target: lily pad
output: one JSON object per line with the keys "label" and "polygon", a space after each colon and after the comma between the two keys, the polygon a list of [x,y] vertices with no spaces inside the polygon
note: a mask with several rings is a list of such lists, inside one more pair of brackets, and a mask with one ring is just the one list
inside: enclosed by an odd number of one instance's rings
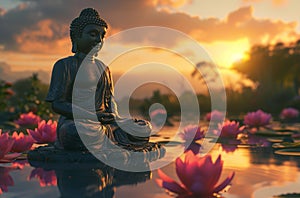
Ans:
{"label": "lily pad", "polygon": [[281,149],[274,152],[276,154],[283,155],[296,156],[300,156],[300,148],[291,148],[287,149]]}
{"label": "lily pad", "polygon": [[276,196],[273,197],[275,198],[299,198],[300,197],[300,193],[287,193],[289,194],[284,194]]}
{"label": "lily pad", "polygon": [[283,138],[267,138],[268,141],[272,143],[279,143],[283,142]]}
{"label": "lily pad", "polygon": [[[270,137],[272,138],[267,138],[268,141],[272,143],[278,143],[285,142],[285,138],[283,137]],[[295,142],[300,142],[300,139],[297,139],[293,138],[291,139]]]}
{"label": "lily pad", "polygon": [[274,131],[279,132],[287,132],[298,133],[298,131],[297,130],[287,129],[274,129]]}
{"label": "lily pad", "polygon": [[241,143],[242,142],[233,138],[223,138],[219,137],[217,140],[217,143],[221,143],[231,145],[237,145]]}
{"label": "lily pad", "polygon": [[280,148],[284,148],[282,149],[287,148],[300,148],[300,142],[282,142],[280,143],[274,143],[272,146],[272,147],[277,149]]}
{"label": "lily pad", "polygon": [[155,134],[151,135],[151,137],[160,137],[162,136],[158,134]]}
{"label": "lily pad", "polygon": [[157,143],[167,146],[176,146],[184,144],[183,143],[176,141],[158,141]]}
{"label": "lily pad", "polygon": [[284,132],[268,131],[258,131],[254,134],[256,135],[263,136],[268,136],[273,137],[271,136],[277,137],[290,136],[295,133],[291,132]]}

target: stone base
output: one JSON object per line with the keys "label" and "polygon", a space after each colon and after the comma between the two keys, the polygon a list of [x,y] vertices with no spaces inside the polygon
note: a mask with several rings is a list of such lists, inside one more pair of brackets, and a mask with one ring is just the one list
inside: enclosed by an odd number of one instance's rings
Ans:
{"label": "stone base", "polygon": [[165,148],[160,145],[161,144],[149,142],[148,144],[141,146],[131,146],[123,147],[123,149],[113,149],[102,151],[97,152],[93,154],[88,151],[70,151],[58,149],[51,145],[45,146],[41,146],[29,152],[27,157],[30,164],[35,167],[42,167],[47,169],[58,168],[63,168],[62,164],[67,163],[70,170],[72,167],[76,168],[81,167],[79,168],[93,166],[97,165],[98,166],[106,166],[105,162],[109,161],[113,161],[122,166],[128,166],[133,167],[147,164],[149,162],[154,161],[161,158],[165,155]]}

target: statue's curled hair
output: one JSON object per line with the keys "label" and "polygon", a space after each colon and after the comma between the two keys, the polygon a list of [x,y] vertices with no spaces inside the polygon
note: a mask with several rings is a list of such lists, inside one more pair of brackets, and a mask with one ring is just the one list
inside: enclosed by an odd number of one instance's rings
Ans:
{"label": "statue's curled hair", "polygon": [[73,20],[70,26],[70,34],[72,45],[72,52],[76,54],[77,48],[75,43],[75,39],[81,36],[83,30],[86,25],[91,24],[95,24],[101,26],[108,27],[107,24],[104,19],[101,18],[96,10],[92,8],[86,8],[82,10],[79,16]]}

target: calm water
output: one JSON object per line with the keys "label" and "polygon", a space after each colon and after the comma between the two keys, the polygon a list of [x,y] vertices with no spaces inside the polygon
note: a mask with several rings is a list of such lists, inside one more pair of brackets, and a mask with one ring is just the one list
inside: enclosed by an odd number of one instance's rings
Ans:
{"label": "calm water", "polygon": [[[111,168],[105,167],[94,166],[90,163],[87,167],[76,168],[65,165],[53,167],[40,168],[31,166],[25,161],[21,161],[20,163],[0,164],[0,187],[5,183],[8,187],[8,192],[4,192],[1,197],[45,197],[87,197],[93,195],[93,197],[129,197],[133,198],[138,197],[149,198],[172,197],[155,184],[155,179],[158,178],[156,170],[150,172],[136,173],[129,173]],[[224,162],[224,166],[221,179],[224,179],[230,172],[235,171],[236,175],[228,192],[222,194],[227,198],[246,198],[250,197],[265,198],[271,197],[277,195],[296,192],[300,193],[300,157],[283,156],[274,154],[272,147],[258,147],[223,145],[217,143],[210,152],[215,160],[220,153]],[[178,181],[175,171],[174,162],[162,168],[166,174]],[[166,128],[163,136],[153,138],[153,141],[166,140],[170,134],[176,131],[176,127]],[[180,145],[167,146],[167,150],[181,150],[184,148]],[[166,155],[161,161],[167,161],[174,156]]]}

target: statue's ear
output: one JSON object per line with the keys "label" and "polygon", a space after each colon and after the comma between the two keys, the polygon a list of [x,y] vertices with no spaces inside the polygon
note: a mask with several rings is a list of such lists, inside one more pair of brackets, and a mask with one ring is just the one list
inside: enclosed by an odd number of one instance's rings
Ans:
{"label": "statue's ear", "polygon": [[72,42],[72,53],[76,53],[78,49],[77,48],[77,41],[73,41],[75,42]]}

